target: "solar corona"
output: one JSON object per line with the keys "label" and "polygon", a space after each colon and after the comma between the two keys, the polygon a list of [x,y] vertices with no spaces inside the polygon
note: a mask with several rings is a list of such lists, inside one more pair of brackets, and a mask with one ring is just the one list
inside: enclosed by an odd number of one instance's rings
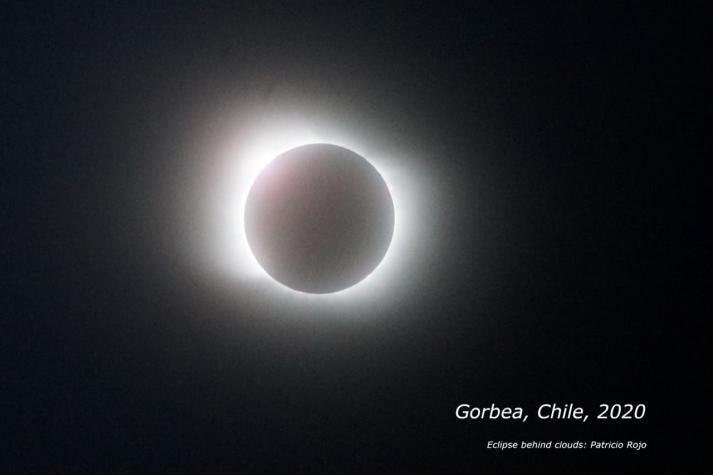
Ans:
{"label": "solar corona", "polygon": [[[419,164],[423,158],[415,147],[375,132],[360,130],[350,122],[331,121],[324,117],[309,118],[285,105],[274,112],[244,110],[224,117],[209,147],[200,153],[211,158],[201,167],[204,172],[196,203],[200,204],[204,223],[195,235],[197,264],[223,281],[227,288],[250,292],[261,301],[280,308],[293,305],[312,311],[340,308],[355,315],[365,315],[359,309],[395,302],[416,283],[423,269],[422,262],[429,253],[428,229],[433,225],[434,196],[431,184]],[[252,120],[240,119],[248,114]]]}

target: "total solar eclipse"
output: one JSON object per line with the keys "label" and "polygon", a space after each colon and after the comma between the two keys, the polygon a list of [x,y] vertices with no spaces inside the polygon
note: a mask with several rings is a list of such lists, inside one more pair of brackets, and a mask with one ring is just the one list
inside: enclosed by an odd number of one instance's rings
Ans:
{"label": "total solar eclipse", "polygon": [[249,191],[245,206],[245,232],[249,246],[260,266],[275,280],[292,289],[306,293],[321,294],[336,292],[353,286],[370,274],[379,264],[388,250],[394,230],[394,205],[386,183],[379,172],[365,158],[346,148],[329,144],[310,144],[295,148],[283,153],[270,162],[258,175]]}

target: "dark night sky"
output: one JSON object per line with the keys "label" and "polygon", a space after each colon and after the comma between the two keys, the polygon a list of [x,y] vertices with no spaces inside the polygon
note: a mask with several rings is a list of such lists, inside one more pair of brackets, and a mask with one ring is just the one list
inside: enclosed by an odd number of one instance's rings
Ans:
{"label": "dark night sky", "polygon": [[[335,2],[243,6],[236,2],[176,2],[171,8],[124,3],[13,3],[2,8],[2,151],[0,185],[2,222],[2,423],[7,474],[28,469],[153,472],[167,469],[250,472],[398,473],[513,472],[552,465],[562,472],[631,470],[652,463],[687,463],[683,445],[701,424],[694,416],[702,372],[704,293],[689,281],[702,278],[701,264],[686,266],[710,254],[710,245],[695,227],[708,216],[697,210],[692,191],[704,185],[705,175],[696,172],[705,145],[694,123],[704,117],[699,86],[712,78],[691,73],[707,59],[700,13],[690,9],[641,4],[606,8],[598,2],[516,6]],[[197,196],[212,124],[230,114],[249,122],[251,110],[273,107],[284,99],[359,129],[407,155],[402,165],[429,178],[421,198],[438,216],[423,232],[428,251],[408,256],[414,271],[400,275],[393,297],[359,306],[311,308],[272,302],[269,297],[195,269],[189,235],[201,234]],[[600,402],[646,402],[646,420],[628,423],[544,423],[533,420],[536,407],[543,402],[576,402],[593,413]],[[484,442],[497,439],[646,440],[648,453],[487,452]],[[453,411],[460,402],[523,406],[533,413],[528,424],[456,421]]]}

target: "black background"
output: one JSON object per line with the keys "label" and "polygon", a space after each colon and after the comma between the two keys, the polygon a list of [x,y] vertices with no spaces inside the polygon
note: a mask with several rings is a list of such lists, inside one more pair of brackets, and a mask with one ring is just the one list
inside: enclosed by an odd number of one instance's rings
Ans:
{"label": "black background", "polygon": [[[705,97],[697,91],[711,74],[691,74],[707,57],[700,11],[645,2],[609,7],[598,2],[497,5],[333,2],[244,6],[232,1],[160,6],[59,2],[53,5],[27,2],[3,6],[2,83],[2,385],[3,471],[132,471],[388,473],[525,473],[555,466],[560,472],[621,472],[654,465],[666,472],[698,460],[693,433],[709,410],[696,404],[707,383],[701,381],[704,293],[688,282],[701,276],[699,261],[711,252],[698,229],[709,217],[698,210],[691,191],[707,182],[703,173],[688,181],[703,156],[704,137],[694,126]],[[293,97],[346,123],[369,124],[397,150],[419,150],[402,164],[431,181],[422,198],[438,218],[421,231],[429,245],[407,258],[418,272],[401,275],[394,296],[360,306],[312,308],[268,302],[271,298],[194,270],[183,237],[200,224],[189,201],[199,193],[192,175],[203,163],[196,143],[207,138],[206,124],[222,107],[228,115],[241,100],[267,107],[280,97]],[[487,440],[513,440],[646,440],[646,452],[486,452]],[[460,403],[524,406],[531,414],[528,423],[455,420],[454,409]],[[543,402],[574,403],[588,408],[590,422],[547,423],[534,420],[535,408]],[[617,423],[592,420],[598,403],[647,403],[646,420]]]}

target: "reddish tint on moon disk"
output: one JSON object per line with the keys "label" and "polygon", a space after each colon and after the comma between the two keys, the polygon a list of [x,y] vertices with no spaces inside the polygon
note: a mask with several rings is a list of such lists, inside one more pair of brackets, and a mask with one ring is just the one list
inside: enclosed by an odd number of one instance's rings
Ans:
{"label": "reddish tint on moon disk", "polygon": [[264,270],[277,281],[292,289],[308,293],[324,294],[346,289],[361,281],[377,267],[387,252],[394,231],[394,206],[388,187],[379,172],[363,157],[345,148],[329,144],[311,144],[292,149],[278,156],[262,170],[249,191],[245,211],[245,229],[248,243],[255,257]]}

